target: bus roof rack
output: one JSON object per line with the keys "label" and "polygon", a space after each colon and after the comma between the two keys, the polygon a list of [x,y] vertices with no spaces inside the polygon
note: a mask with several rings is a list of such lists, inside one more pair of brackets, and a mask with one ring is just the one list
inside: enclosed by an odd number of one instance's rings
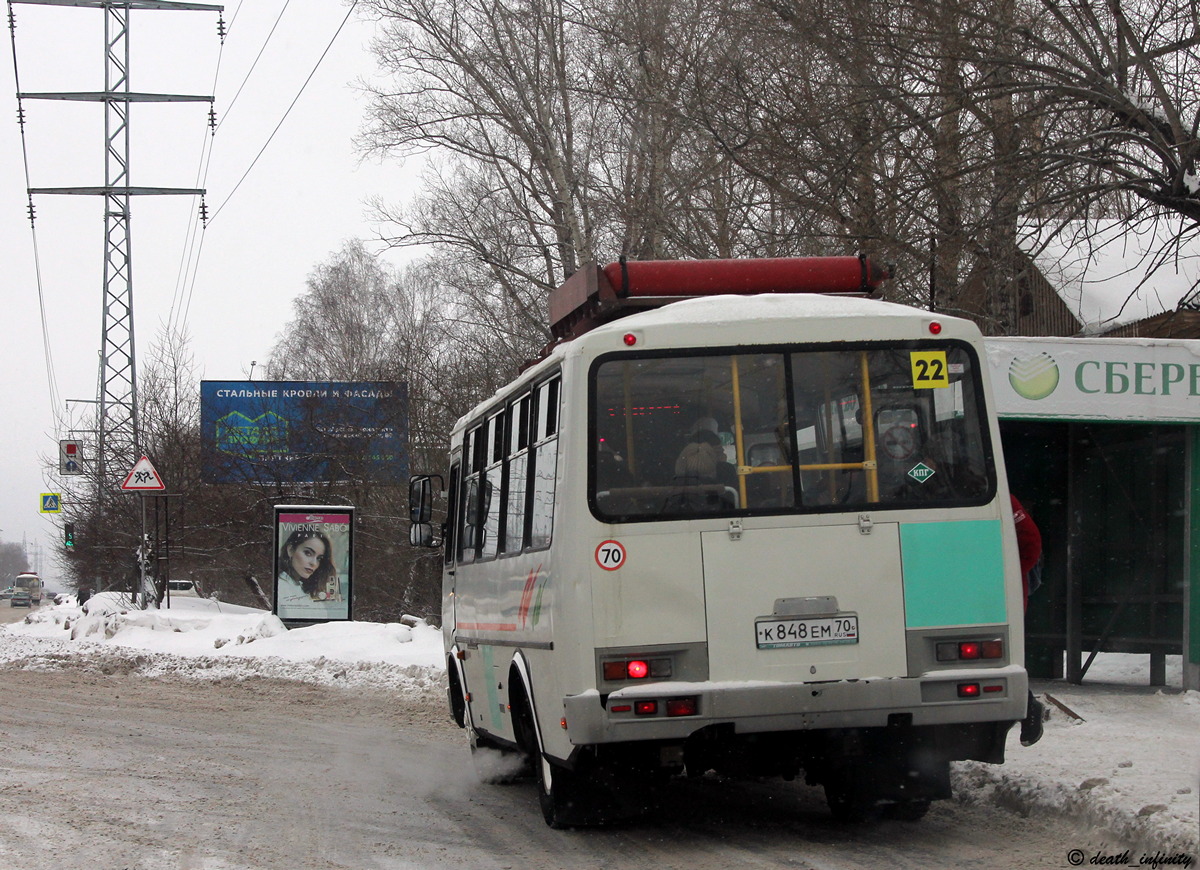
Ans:
{"label": "bus roof rack", "polygon": [[837,295],[870,296],[892,272],[870,261],[865,255],[849,256],[675,261],[637,261],[621,260],[602,267],[592,264],[582,267],[549,295],[550,328],[556,343],[574,338],[596,327],[626,315],[684,299],[716,295],[747,295],[769,293],[813,293]]}

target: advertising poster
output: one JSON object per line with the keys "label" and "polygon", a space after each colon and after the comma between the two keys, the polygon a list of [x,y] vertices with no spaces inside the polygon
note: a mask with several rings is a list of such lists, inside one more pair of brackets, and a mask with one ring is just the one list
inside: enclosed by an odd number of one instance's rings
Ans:
{"label": "advertising poster", "polygon": [[284,622],[352,620],[353,508],[344,506],[276,506],[274,528],[275,573],[274,612]]}
{"label": "advertising poster", "polygon": [[357,382],[201,381],[201,475],[206,483],[293,483],[339,481],[367,481],[391,485],[405,484],[408,476],[408,430],[407,385],[403,382]]}

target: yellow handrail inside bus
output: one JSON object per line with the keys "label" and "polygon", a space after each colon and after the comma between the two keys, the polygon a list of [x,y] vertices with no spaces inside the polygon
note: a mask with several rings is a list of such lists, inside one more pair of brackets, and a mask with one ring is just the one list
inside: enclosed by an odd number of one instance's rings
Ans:
{"label": "yellow handrail inside bus", "polygon": [[747,505],[747,496],[746,477],[741,470],[746,466],[744,448],[739,372],[737,356],[731,354],[731,373],[734,410],[735,466],[738,470],[738,487],[739,503],[743,506]]}
{"label": "yellow handrail inside bus", "polygon": [[868,502],[877,502],[879,498],[879,486],[873,413],[872,409],[870,376],[867,352],[863,350],[860,354],[860,365],[862,381],[863,405],[864,418],[863,423],[864,447],[864,461],[861,466],[866,470],[867,498]]}
{"label": "yellow handrail inside bus", "polygon": [[[865,351],[860,353],[860,371],[862,379],[862,399],[864,451],[864,459],[860,462],[837,463],[832,462],[797,465],[799,471],[861,470],[865,472],[868,501],[875,502],[879,501],[879,486],[875,431],[868,356]],[[738,477],[739,496],[741,505],[747,505],[746,478],[753,474],[792,472],[792,465],[748,466],[745,461],[744,432],[742,421],[739,368],[736,356],[731,356],[731,373],[734,413],[733,422],[736,458],[735,466]],[[832,396],[826,386],[826,431],[832,431]],[[831,476],[830,481],[831,490],[836,484]]]}

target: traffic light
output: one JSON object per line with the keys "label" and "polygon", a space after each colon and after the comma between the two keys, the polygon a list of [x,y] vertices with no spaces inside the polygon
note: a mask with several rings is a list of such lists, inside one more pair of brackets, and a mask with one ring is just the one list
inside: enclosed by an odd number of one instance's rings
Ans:
{"label": "traffic light", "polygon": [[63,527],[64,539],[64,545],[68,548],[73,548],[75,541],[75,531],[73,522],[65,522]]}

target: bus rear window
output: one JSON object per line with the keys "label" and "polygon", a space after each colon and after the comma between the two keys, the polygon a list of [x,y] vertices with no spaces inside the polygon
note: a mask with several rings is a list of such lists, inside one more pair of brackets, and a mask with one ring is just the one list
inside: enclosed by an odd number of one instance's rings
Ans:
{"label": "bus rear window", "polygon": [[590,496],[593,511],[599,519],[616,522],[728,514],[806,512],[981,503],[991,498],[995,487],[991,448],[982,407],[977,359],[967,344],[923,342],[843,348],[788,348],[756,353],[604,357],[592,369]]}

